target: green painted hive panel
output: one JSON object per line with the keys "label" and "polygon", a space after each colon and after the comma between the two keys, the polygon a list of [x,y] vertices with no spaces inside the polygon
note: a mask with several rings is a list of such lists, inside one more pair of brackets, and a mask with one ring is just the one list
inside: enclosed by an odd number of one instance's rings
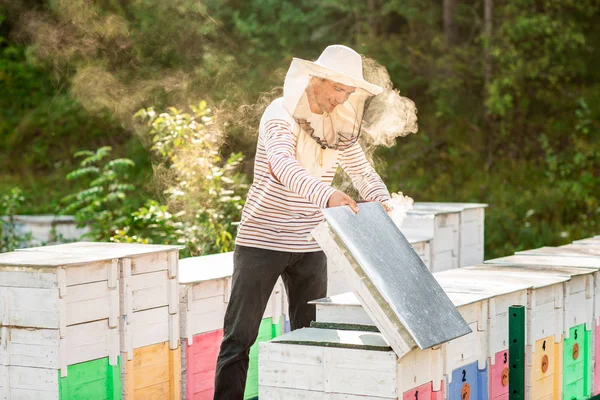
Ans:
{"label": "green painted hive panel", "polygon": [[61,378],[59,370],[59,388],[60,400],[77,400],[86,399],[109,400],[120,400],[122,396],[121,388],[122,386],[120,372],[120,358],[118,358],[117,365],[111,366],[108,358],[100,359],[72,365],[67,367],[67,377]]}
{"label": "green painted hive panel", "polygon": [[581,324],[569,329],[569,338],[564,338],[563,353],[563,399],[567,400],[580,399],[587,399],[591,391],[591,367],[591,331],[586,331],[585,324]]}
{"label": "green painted hive panel", "polygon": [[249,354],[249,365],[245,391],[244,395],[244,399],[252,399],[258,397],[258,359],[259,343],[270,340],[277,336],[281,335],[282,329],[281,319],[279,324],[273,324],[272,318],[264,318],[261,322],[259,329],[258,337],[255,343],[251,348]]}

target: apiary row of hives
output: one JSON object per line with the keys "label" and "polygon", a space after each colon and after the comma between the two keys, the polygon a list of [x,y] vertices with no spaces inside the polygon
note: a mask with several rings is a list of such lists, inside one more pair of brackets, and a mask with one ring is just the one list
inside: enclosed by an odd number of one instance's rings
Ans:
{"label": "apiary row of hives", "polygon": [[[471,328],[470,333],[425,350],[417,347],[402,355],[396,352],[355,293],[340,294],[316,301],[317,319],[313,327],[289,333],[260,346],[260,397],[266,399],[459,399],[463,400],[476,399],[587,399],[600,392],[600,257],[600,236],[559,247],[547,247],[521,252],[516,255],[487,261],[482,264],[432,273],[436,280]],[[445,326],[432,324],[431,330],[443,330]]]}
{"label": "apiary row of hives", "polygon": [[[232,253],[178,260],[179,247],[147,245],[81,242],[63,245],[32,248],[0,255],[0,399],[58,399],[169,398],[212,399],[216,359],[222,337],[223,319],[229,296],[233,266]],[[405,218],[406,233],[415,250],[430,269],[442,270],[457,267],[453,262],[472,257],[483,259],[483,205],[449,204],[425,204]],[[250,353],[250,364],[245,398],[258,396],[258,344],[288,332],[287,301],[283,285],[279,280],[274,290],[262,320],[257,341]],[[333,275],[329,293],[345,291],[344,284]],[[452,238],[450,247],[446,244],[445,235]]]}

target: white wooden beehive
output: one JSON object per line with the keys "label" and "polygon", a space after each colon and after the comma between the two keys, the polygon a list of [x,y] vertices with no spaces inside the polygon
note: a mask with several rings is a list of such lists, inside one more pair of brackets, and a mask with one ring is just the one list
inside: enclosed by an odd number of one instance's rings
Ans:
{"label": "white wooden beehive", "polygon": [[432,237],[431,243],[430,272],[437,272],[460,267],[459,260],[460,244],[459,240],[460,230],[460,208],[451,208],[439,209],[427,208],[429,209],[412,210],[408,211],[407,214],[399,228],[405,236]]}
{"label": "white wooden beehive", "polygon": [[597,283],[600,276],[600,257],[576,257],[546,254],[548,255],[517,255],[485,261],[489,264],[503,264],[541,269],[548,273],[552,271],[557,274],[567,275],[571,278],[569,282],[565,283],[564,304],[564,317],[563,324],[565,338],[569,338],[569,331],[570,327],[586,323],[589,328],[593,327],[593,320],[599,318],[593,311],[599,312],[598,307],[600,295]]}
{"label": "white wooden beehive", "polygon": [[[191,346],[191,338],[195,335],[212,331],[223,328],[223,322],[226,308],[231,292],[231,281],[233,270],[233,253],[223,253],[214,255],[187,258],[180,261],[180,289],[179,298],[181,318],[181,337],[187,339]],[[278,279],[264,312],[263,318],[272,318],[274,324],[278,324],[284,313],[285,302],[284,298],[285,294],[282,280]]]}
{"label": "white wooden beehive", "polygon": [[[267,399],[368,399],[397,399],[399,395],[397,386],[397,357],[380,333],[369,332],[342,331],[326,329],[305,328],[260,344],[259,359],[259,397]],[[299,341],[308,340],[312,345],[281,343],[280,339],[287,340],[291,337]],[[359,345],[362,349],[352,348]]]}
{"label": "white wooden beehive", "polygon": [[484,262],[484,240],[485,208],[489,205],[480,203],[457,203],[451,202],[447,203],[435,202],[416,202],[413,208],[417,210],[431,208],[429,207],[444,209],[442,208],[460,209],[459,220],[459,258],[458,263],[460,267],[478,264]]}
{"label": "white wooden beehive", "polygon": [[21,252],[88,254],[108,254],[119,259],[120,292],[121,344],[121,351],[127,354],[127,359],[133,359],[133,349],[169,341],[171,349],[177,349],[179,345],[179,302],[178,267],[178,251],[182,246],[117,243],[91,242],[77,242],[68,244],[22,249]]}
{"label": "white wooden beehive", "polygon": [[[458,293],[447,293],[451,299],[472,329],[472,333],[433,348],[421,350],[416,347],[397,359],[398,378],[396,383],[398,395],[401,395],[424,385],[431,384],[433,392],[443,390],[442,383],[444,376],[451,376],[454,369],[473,362],[478,362],[481,370],[486,367],[486,356],[488,336],[488,324],[487,303],[489,295]],[[374,327],[374,323],[370,319],[357,298],[352,292],[314,301],[317,312],[317,321],[347,325],[365,325]]]}
{"label": "white wooden beehive", "polygon": [[119,318],[118,265],[116,259],[104,256],[14,252],[0,254],[0,365],[4,366],[3,373],[4,386],[8,385],[9,377],[14,374],[13,366],[25,374],[27,368],[42,368],[61,371],[61,376],[67,376],[67,365],[108,357],[112,365],[116,365],[119,352]]}
{"label": "white wooden beehive", "polygon": [[231,285],[231,277],[233,269],[233,252],[199,257],[193,257],[180,260],[180,293],[179,297],[181,320],[181,337],[187,339],[189,345],[192,345],[192,339],[194,335],[222,329],[226,306],[229,300]]}

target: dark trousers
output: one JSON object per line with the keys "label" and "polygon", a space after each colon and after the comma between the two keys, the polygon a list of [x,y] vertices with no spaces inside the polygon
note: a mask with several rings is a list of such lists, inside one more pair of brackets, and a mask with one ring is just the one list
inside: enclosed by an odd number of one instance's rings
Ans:
{"label": "dark trousers", "polygon": [[292,330],[308,326],[315,318],[315,307],[306,302],[327,296],[327,263],[325,254],[321,251],[317,252],[297,253],[276,251],[242,246],[237,246],[234,252],[234,268],[232,280],[231,296],[224,319],[224,335],[217,362],[214,400],[242,400],[246,383],[249,359],[249,350],[256,340],[260,323],[268,301],[278,278],[281,274],[289,299],[290,326]]}

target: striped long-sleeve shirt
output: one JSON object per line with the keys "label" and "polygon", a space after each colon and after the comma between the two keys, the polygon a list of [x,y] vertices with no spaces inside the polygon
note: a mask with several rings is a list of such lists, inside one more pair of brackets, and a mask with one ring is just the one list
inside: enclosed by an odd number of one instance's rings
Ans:
{"label": "striped long-sleeve shirt", "polygon": [[335,191],[331,184],[339,164],[349,176],[362,197],[368,201],[389,201],[389,193],[385,185],[366,158],[362,149],[358,143],[338,154],[337,162],[320,178],[315,177],[302,167],[296,158],[296,144],[297,136],[294,132],[294,122],[277,99],[267,110],[261,122],[255,160],[254,181],[249,191],[243,213],[236,241],[238,245],[290,252],[308,252],[321,250],[318,244],[310,238],[310,232],[324,219],[321,209],[327,207],[328,200]]}

